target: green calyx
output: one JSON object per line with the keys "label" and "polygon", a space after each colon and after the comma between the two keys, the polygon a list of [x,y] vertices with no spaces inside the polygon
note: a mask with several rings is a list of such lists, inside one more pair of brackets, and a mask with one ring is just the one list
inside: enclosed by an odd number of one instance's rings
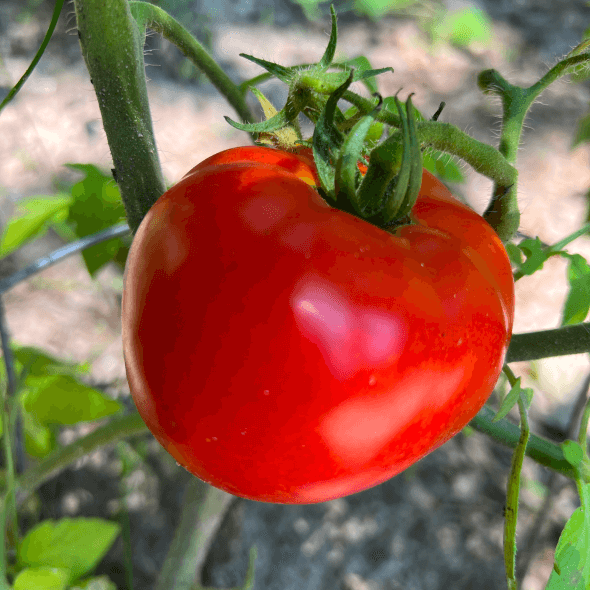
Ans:
{"label": "green calyx", "polygon": [[[373,129],[377,118],[385,106],[384,100],[377,94],[378,104],[366,115],[358,118],[348,133],[344,134],[338,124],[336,104],[346,91],[353,77],[352,73],[344,84],[331,95],[318,119],[313,138],[313,152],[324,196],[336,206],[381,227],[389,229],[411,222],[409,215],[419,193],[422,180],[422,156],[417,136],[414,110],[410,96],[403,106],[397,97],[392,98],[401,122],[401,130],[396,130],[382,143],[372,149],[367,139]],[[360,170],[361,165],[367,169],[364,176]]]}
{"label": "green calyx", "polygon": [[[392,68],[371,69],[368,60],[362,56],[342,63],[333,63],[337,40],[337,25],[335,9],[331,6],[332,28],[328,45],[320,61],[316,64],[288,67],[244,54],[240,55],[265,69],[267,74],[244,83],[241,88],[245,92],[255,84],[272,77],[277,78],[289,86],[289,92],[285,106],[273,117],[262,122],[251,124],[239,123],[225,116],[226,121],[235,128],[252,133],[273,133],[288,127],[297,127],[298,116],[302,113],[314,123],[317,123],[318,114],[323,110],[331,95],[339,89],[350,77],[350,82],[362,82],[373,92],[377,90],[373,78],[377,75],[387,72],[393,72]],[[343,114],[337,109],[337,118],[339,125],[347,121]]]}
{"label": "green calyx", "polygon": [[[357,58],[344,63],[333,63],[337,39],[336,14],[332,6],[332,27],[330,39],[323,56],[317,64],[287,67],[247,55],[241,55],[264,68],[270,76],[277,78],[289,86],[289,94],[284,108],[270,116],[266,109],[267,120],[252,124],[238,123],[226,117],[227,122],[240,130],[260,134],[259,140],[273,134],[277,137],[289,130],[299,130],[298,117],[302,113],[316,125],[312,141],[306,141],[299,135],[297,143],[312,146],[314,158],[321,184],[320,190],[326,199],[338,207],[382,227],[391,227],[409,220],[408,215],[417,197],[421,185],[422,167],[421,153],[416,133],[415,116],[423,119],[408,100],[404,107],[395,96],[384,100],[379,96],[377,105],[351,92],[348,87],[354,82],[363,82],[376,97],[375,75],[392,72],[393,68],[371,69],[367,58]],[[384,131],[384,124],[392,125],[394,129],[389,138],[376,148],[372,149]],[[344,114],[337,104],[343,98],[354,105]],[[368,168],[364,177],[358,167],[368,161]],[[279,139],[279,146],[289,150],[293,145],[281,145]],[[255,90],[249,85],[244,84],[243,89]],[[259,78],[249,83],[263,81]]]}

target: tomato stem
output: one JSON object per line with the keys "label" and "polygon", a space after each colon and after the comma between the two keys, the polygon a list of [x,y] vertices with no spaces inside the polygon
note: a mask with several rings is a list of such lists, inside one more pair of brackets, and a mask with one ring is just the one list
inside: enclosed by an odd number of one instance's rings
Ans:
{"label": "tomato stem", "polygon": [[525,361],[551,357],[585,353],[590,349],[590,323],[582,323],[545,331],[517,334],[512,336],[506,359],[507,363]]}
{"label": "tomato stem", "polygon": [[[540,464],[573,480],[577,477],[575,469],[566,459],[560,446],[539,436],[531,434],[528,441],[525,454]],[[484,433],[497,442],[503,445],[515,449],[520,439],[521,432],[518,426],[510,422],[505,418],[497,422],[492,422],[496,413],[491,408],[484,406],[469,425],[478,431]],[[590,462],[583,461],[580,467],[584,483],[590,482]]]}
{"label": "tomato stem", "polygon": [[132,231],[136,230],[147,211],[166,189],[157,152],[148,100],[143,55],[144,36],[132,17],[127,0],[74,0],[81,48],[97,97],[111,153],[129,224]]}
{"label": "tomato stem", "polygon": [[[530,433],[525,397],[521,389],[518,401],[520,416],[520,435],[512,457],[511,468],[507,488],[504,534],[504,556],[507,584],[510,590],[517,590],[516,571],[516,529],[518,517],[520,482],[520,477]],[[504,370],[512,387],[516,383],[516,379],[509,367],[505,365]]]}
{"label": "tomato stem", "polygon": [[211,82],[228,101],[245,123],[254,120],[243,94],[224,71],[190,32],[164,10],[150,3],[139,1],[129,1],[131,13],[143,30],[147,27],[159,33],[177,47],[198,69],[204,73]]}

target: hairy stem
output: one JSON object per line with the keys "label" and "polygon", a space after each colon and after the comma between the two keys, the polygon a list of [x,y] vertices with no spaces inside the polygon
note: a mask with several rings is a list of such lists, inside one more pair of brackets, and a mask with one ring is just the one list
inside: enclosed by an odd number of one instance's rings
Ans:
{"label": "hairy stem", "polygon": [[143,56],[144,37],[131,14],[127,0],[74,0],[81,48],[97,97],[107,138],[113,159],[116,174],[130,227],[135,232],[146,213],[165,190],[165,186],[156,147],[148,101]]}

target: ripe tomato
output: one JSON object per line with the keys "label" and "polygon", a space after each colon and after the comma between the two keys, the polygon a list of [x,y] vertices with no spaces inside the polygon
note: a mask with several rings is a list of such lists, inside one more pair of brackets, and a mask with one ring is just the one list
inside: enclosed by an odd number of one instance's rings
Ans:
{"label": "ripe tomato", "polygon": [[398,228],[394,235],[327,204],[313,187],[316,172],[309,158],[260,146],[226,150],[202,162],[157,201],[138,228],[128,259],[123,300],[123,342],[129,385],[138,410],[154,435],[179,463],[203,480],[240,497],[276,503],[316,503],[358,492],[391,478],[459,432],[483,406],[498,379],[511,334],[514,304],[514,289],[510,264],[503,246],[494,231],[480,216],[456,200],[442,184],[426,171],[413,215],[418,223]]}

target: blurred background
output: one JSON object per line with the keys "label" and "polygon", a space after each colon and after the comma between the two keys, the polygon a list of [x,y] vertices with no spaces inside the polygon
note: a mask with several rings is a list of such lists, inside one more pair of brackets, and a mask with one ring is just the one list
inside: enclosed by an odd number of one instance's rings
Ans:
{"label": "blurred background", "polygon": [[[511,453],[479,434],[466,431],[398,477],[374,489],[336,501],[305,507],[276,506],[243,500],[233,501],[213,542],[203,570],[203,585],[229,589],[243,583],[250,546],[257,545],[256,588],[263,590],[431,590],[505,587],[502,553],[503,503]],[[450,122],[482,141],[497,145],[501,106],[478,91],[475,78],[480,70],[496,67],[512,84],[531,85],[582,39],[590,24],[590,6],[578,0],[495,0],[477,1],[351,0],[334,2],[339,21],[337,60],[365,55],[375,68],[392,66],[395,73],[378,76],[382,93],[414,93],[414,105],[429,118],[442,100],[447,103],[439,120]],[[44,57],[19,94],[0,116],[0,226],[5,226],[22,198],[68,192],[83,176],[64,164],[95,164],[107,174],[112,165],[95,95],[80,52],[72,3],[67,3]],[[120,450],[106,448],[82,460],[43,486],[27,507],[31,524],[42,518],[85,515],[117,518],[124,503],[129,516],[135,588],[150,590],[170,546],[188,476],[148,434],[127,447],[133,468],[125,471],[123,498],[117,477],[122,473]],[[4,296],[8,322],[14,341],[43,349],[60,358],[90,364],[88,382],[129,405],[120,337],[121,267],[110,263],[91,279],[79,255],[36,275]],[[590,85],[583,80],[561,80],[547,90],[529,114],[518,161],[522,233],[552,244],[587,222],[590,151],[586,143],[572,147],[580,119],[590,111]],[[290,66],[319,60],[329,39],[329,3],[315,0],[161,0],[157,3],[191,30],[237,83],[261,73],[260,67],[238,56],[242,52]],[[249,136],[230,127],[222,116],[237,117],[213,87],[175,47],[151,32],[144,49],[149,93],[157,144],[167,184],[175,183],[198,162],[221,149],[249,143]],[[525,460],[518,540],[525,590],[542,589],[551,571],[554,549],[564,523],[578,505],[574,485]],[[562,441],[590,366],[586,354],[514,365],[514,371],[536,392],[531,413],[533,432]],[[55,2],[47,0],[0,0],[0,101],[29,65],[45,34]],[[554,257],[535,275],[518,281],[515,333],[559,327],[567,289],[565,261]],[[66,242],[60,233],[49,229],[39,240],[0,260],[0,276],[6,276]],[[485,210],[492,184],[461,163],[464,181],[450,186],[478,212]],[[99,566],[121,589],[128,588],[124,573],[124,547],[120,538]],[[287,94],[280,84],[268,83],[261,88],[279,109]],[[62,430],[60,441],[70,442],[90,429],[85,425]],[[567,249],[590,258],[590,241],[581,237]]]}

